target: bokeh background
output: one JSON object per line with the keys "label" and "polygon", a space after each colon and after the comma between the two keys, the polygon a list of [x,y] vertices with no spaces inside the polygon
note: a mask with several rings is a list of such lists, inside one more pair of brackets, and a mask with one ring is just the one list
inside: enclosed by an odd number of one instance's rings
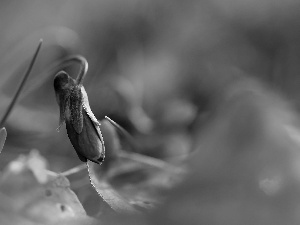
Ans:
{"label": "bokeh background", "polygon": [[[39,41],[43,37],[42,50],[21,96],[6,124],[8,138],[0,159],[0,170],[21,154],[26,154],[32,149],[37,149],[47,160],[49,169],[56,172],[62,172],[80,163],[63,127],[60,132],[56,132],[59,120],[59,109],[55,99],[53,84],[54,72],[49,70],[54,63],[72,54],[82,54],[89,62],[89,71],[84,82],[94,114],[100,121],[107,115],[125,128],[134,138],[139,147],[134,151],[174,163],[186,160],[190,172],[184,183],[169,193],[168,198],[154,218],[141,220],[156,224],[163,223],[171,218],[174,224],[182,224],[188,217],[192,223],[229,224],[292,224],[299,221],[299,138],[298,121],[300,105],[300,0],[189,0],[185,1],[133,0],[55,0],[51,1],[37,0],[16,1],[10,0],[0,2],[0,70],[0,113],[4,112],[18,86]],[[91,188],[86,186],[77,186],[81,178],[70,178],[74,188],[89,215],[96,215],[102,208],[101,201],[96,201]],[[75,65],[64,69],[74,75],[79,67]],[[267,190],[261,188],[267,182]],[[174,196],[184,196],[180,200]]]}

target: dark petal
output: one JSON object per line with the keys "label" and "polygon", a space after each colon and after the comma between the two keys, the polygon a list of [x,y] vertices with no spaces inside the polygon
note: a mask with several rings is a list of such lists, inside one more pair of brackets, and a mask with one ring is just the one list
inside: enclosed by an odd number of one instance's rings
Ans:
{"label": "dark petal", "polygon": [[76,151],[77,154],[79,158],[82,162],[87,162],[87,158],[83,156],[79,153]]}
{"label": "dark petal", "polygon": [[79,134],[82,132],[83,126],[83,117],[82,112],[83,108],[82,104],[82,97],[81,90],[80,86],[77,86],[77,85],[73,87],[70,93],[70,108],[71,118],[71,122],[76,132]]}
{"label": "dark petal", "polygon": [[83,156],[82,153],[83,152],[80,147],[79,142],[79,135],[74,129],[72,123],[71,125],[71,121],[66,121],[66,125],[67,133],[71,143],[73,146],[78,156],[81,161],[86,162],[86,157]]}
{"label": "dark petal", "polygon": [[104,151],[103,142],[99,137],[99,135],[97,129],[85,111],[83,109],[82,113],[83,117],[83,124],[82,133],[78,134],[70,121],[66,121],[67,132],[70,140],[79,157],[81,161],[85,162],[85,158],[96,163],[100,163],[103,160],[104,156]]}
{"label": "dark petal", "polygon": [[66,72],[62,71],[61,71],[55,76],[54,81],[54,87],[56,94],[60,94],[61,90],[65,89],[69,84],[69,77],[70,77]]}
{"label": "dark petal", "polygon": [[56,97],[56,99],[60,109],[60,120],[59,124],[61,127],[61,124],[65,121],[66,117],[65,112],[66,114],[66,112],[69,107],[69,99],[70,93],[75,81],[65,72],[63,71],[61,71],[55,76],[54,81],[54,86]]}
{"label": "dark petal", "polygon": [[66,114],[66,108],[70,107],[69,106],[68,96],[66,95],[65,94],[64,98],[62,98],[59,102],[60,117],[59,120],[59,128],[62,125],[66,118],[65,112]]}

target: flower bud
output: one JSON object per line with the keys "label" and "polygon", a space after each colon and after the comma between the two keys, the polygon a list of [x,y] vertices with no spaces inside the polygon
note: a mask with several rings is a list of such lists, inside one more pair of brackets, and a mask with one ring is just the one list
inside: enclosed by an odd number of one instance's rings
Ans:
{"label": "flower bud", "polygon": [[72,144],[80,160],[84,162],[88,160],[92,161],[98,164],[102,162],[105,156],[105,150],[104,143],[100,129],[100,124],[92,112],[89,105],[87,93],[82,85],[76,83],[76,81],[63,71],[61,71],[54,77],[54,87],[58,104],[60,108],[60,127],[63,122],[66,122],[67,133]]}

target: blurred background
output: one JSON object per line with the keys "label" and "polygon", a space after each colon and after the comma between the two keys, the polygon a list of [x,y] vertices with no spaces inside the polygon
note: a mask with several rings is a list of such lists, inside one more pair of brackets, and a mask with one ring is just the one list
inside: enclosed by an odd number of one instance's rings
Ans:
{"label": "blurred background", "polygon": [[[225,221],[231,224],[272,224],[291,224],[299,220],[299,138],[298,121],[300,105],[300,0],[189,0],[185,1],[133,0],[62,0],[58,1],[32,0],[20,1],[12,0],[0,2],[0,70],[0,81],[1,89],[0,112],[4,113],[19,84],[40,39],[43,38],[43,45],[37,61],[18,102],[6,124],[8,138],[0,159],[0,170],[20,154],[26,154],[32,149],[36,149],[47,159],[49,169],[56,172],[62,172],[80,163],[63,127],[60,132],[55,132],[59,122],[59,109],[55,99],[53,84],[54,72],[50,71],[51,65],[69,55],[79,54],[85,57],[89,64],[89,70],[84,82],[94,114],[100,120],[108,116],[125,128],[133,137],[138,146],[135,152],[182,165],[189,165],[189,173],[184,184],[169,192],[168,198],[156,215],[156,224],[174,218],[174,224],[181,224],[187,217],[192,219],[191,224],[201,221],[216,224]],[[85,187],[76,187],[78,178],[74,177],[74,188],[89,215],[93,215],[100,211],[94,205],[99,205]],[[79,67],[75,65],[64,69],[74,77]],[[184,196],[180,200],[174,196]]]}

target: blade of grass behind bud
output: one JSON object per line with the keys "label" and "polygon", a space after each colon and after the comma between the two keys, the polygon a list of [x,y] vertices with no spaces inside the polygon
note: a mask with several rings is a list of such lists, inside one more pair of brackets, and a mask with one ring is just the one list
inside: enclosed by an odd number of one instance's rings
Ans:
{"label": "blade of grass behind bud", "polygon": [[4,127],[0,129],[0,154],[4,146],[7,135],[7,131],[6,131],[5,127]]}
{"label": "blade of grass behind bud", "polygon": [[137,144],[131,135],[122,127],[110,118],[107,116],[105,116],[105,119],[113,125],[120,134],[124,136],[134,151],[137,151],[139,148]]}
{"label": "blade of grass behind bud", "polygon": [[15,94],[12,100],[5,113],[0,122],[0,127],[3,127],[4,124],[11,112],[22,90],[25,84],[30,73],[35,62],[40,49],[42,44],[42,39],[41,39],[37,48],[32,59],[28,68],[24,76],[22,81],[19,86],[16,93]]}
{"label": "blade of grass behind bud", "polygon": [[[151,166],[170,172],[175,173],[183,173],[184,169],[172,165],[162,160],[148,156],[133,152],[118,151],[118,155],[119,157],[131,160],[145,164]],[[132,136],[123,128],[109,117],[105,116],[105,119],[117,129],[120,133],[120,134],[124,135],[127,140],[135,152],[138,148],[137,145],[134,140]]]}

